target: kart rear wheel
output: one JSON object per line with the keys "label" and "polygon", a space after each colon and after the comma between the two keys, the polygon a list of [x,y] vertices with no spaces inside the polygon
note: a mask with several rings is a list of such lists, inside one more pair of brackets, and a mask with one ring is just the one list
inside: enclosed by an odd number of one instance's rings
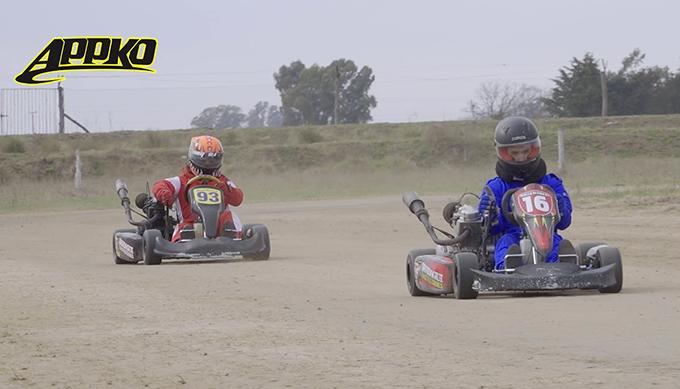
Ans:
{"label": "kart rear wheel", "polygon": [[155,229],[151,229],[144,231],[143,238],[143,251],[142,249],[144,264],[147,265],[157,265],[161,263],[162,257],[154,252],[155,243],[157,239],[163,239],[160,231]]}
{"label": "kart rear wheel", "polygon": [[455,263],[454,273],[452,277],[453,291],[454,297],[457,299],[476,299],[479,293],[471,287],[474,280],[474,275],[471,269],[479,269],[479,264],[478,259],[476,254],[468,252],[461,252],[454,255]]}
{"label": "kart rear wheel", "polygon": [[607,246],[601,248],[597,251],[596,258],[598,267],[606,266],[611,264],[615,264],[615,275],[616,283],[608,287],[598,289],[602,293],[618,293],[622,288],[623,275],[622,272],[622,264],[620,252],[616,247]]}
{"label": "kart rear wheel", "polygon": [[244,257],[248,259],[257,260],[266,260],[270,258],[271,246],[268,230],[266,226],[262,224],[243,224],[243,230],[244,234],[249,230],[247,229],[252,229],[252,236],[261,235],[263,238],[265,246],[264,250],[256,254],[252,255],[245,255]]}
{"label": "kart rear wheel", "polygon": [[406,269],[407,285],[410,296],[433,296],[434,294],[422,291],[417,286],[415,278],[415,269],[414,262],[417,257],[423,255],[435,255],[436,252],[435,249],[416,249],[409,252],[406,259]]}
{"label": "kart rear wheel", "polygon": [[119,229],[114,231],[112,239],[112,244],[113,256],[115,264],[119,265],[126,264],[135,264],[138,262],[136,261],[128,261],[119,257],[118,256],[116,250],[116,235],[119,233],[135,233],[138,231],[135,229]]}

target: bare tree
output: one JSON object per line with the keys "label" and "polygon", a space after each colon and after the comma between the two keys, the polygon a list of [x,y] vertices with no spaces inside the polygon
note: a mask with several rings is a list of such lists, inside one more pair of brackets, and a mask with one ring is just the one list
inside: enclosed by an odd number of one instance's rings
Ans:
{"label": "bare tree", "polygon": [[548,116],[543,106],[541,99],[545,94],[540,88],[523,84],[508,83],[502,84],[496,81],[482,83],[476,92],[474,100],[469,101],[466,111],[470,113],[475,119],[487,118],[498,119],[514,115],[524,116],[532,118]]}

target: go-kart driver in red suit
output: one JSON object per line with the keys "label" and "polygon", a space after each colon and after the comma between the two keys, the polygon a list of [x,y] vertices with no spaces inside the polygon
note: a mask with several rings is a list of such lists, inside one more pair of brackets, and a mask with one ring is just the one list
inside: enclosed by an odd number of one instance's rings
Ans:
{"label": "go-kart driver in red suit", "polygon": [[[522,187],[531,183],[536,183],[546,185],[552,188],[556,196],[558,208],[561,218],[556,228],[562,230],[566,229],[571,223],[572,204],[561,179],[555,174],[546,174],[546,165],[540,155],[541,145],[537,127],[532,121],[523,117],[509,117],[500,121],[496,126],[494,138],[498,160],[496,166],[497,177],[491,179],[486,184],[493,192],[496,202],[495,209],[491,209],[491,202],[486,192],[482,191],[480,198],[479,211],[490,210],[492,215],[496,217],[497,224],[492,223],[491,235],[501,235],[497,240],[494,253],[495,269],[500,270],[505,269],[505,257],[507,253],[516,254],[520,253],[519,243],[521,235],[521,228],[507,221],[500,209],[503,196],[508,190]],[[545,262],[559,262],[558,251],[562,237],[555,232],[553,240],[553,248]]]}
{"label": "go-kart driver in red suit", "polygon": [[168,207],[174,206],[177,212],[178,222],[173,234],[171,241],[176,243],[180,238],[180,231],[186,227],[193,224],[197,219],[184,195],[178,195],[184,193],[189,180],[198,175],[211,175],[219,179],[219,183],[214,181],[208,181],[207,184],[222,190],[224,194],[224,200],[226,207],[225,211],[220,217],[219,227],[221,232],[226,229],[234,231],[234,238],[242,238],[242,225],[238,216],[229,209],[229,205],[237,206],[242,203],[244,195],[241,189],[237,188],[235,184],[219,171],[222,163],[223,149],[221,142],[215,137],[205,135],[192,138],[188,153],[188,164],[181,169],[180,175],[156,181],[151,189],[156,200]]}

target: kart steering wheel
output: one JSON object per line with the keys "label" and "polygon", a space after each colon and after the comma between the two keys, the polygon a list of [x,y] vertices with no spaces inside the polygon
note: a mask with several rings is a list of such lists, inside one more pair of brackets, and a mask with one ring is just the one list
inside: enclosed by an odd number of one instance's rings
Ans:
{"label": "kart steering wheel", "polygon": [[190,202],[188,197],[189,191],[191,184],[197,181],[211,181],[217,183],[221,183],[223,182],[216,177],[211,175],[198,175],[192,178],[186,183],[184,191],[184,198],[188,201],[186,202]]}
{"label": "kart steering wheel", "polygon": [[515,192],[522,188],[515,188],[513,189],[509,189],[503,196],[501,203],[501,211],[505,219],[512,224],[517,225],[518,224],[510,207],[510,200],[512,196]]}

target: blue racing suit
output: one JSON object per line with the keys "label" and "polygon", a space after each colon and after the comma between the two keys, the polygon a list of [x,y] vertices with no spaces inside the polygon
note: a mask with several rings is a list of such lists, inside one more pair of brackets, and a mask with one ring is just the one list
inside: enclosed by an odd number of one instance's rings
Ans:
{"label": "blue racing suit", "polygon": [[[509,247],[513,244],[518,244],[522,236],[522,231],[520,227],[509,222],[500,211],[501,201],[506,191],[524,186],[524,184],[517,182],[509,182],[505,181],[499,177],[495,177],[487,182],[487,186],[491,189],[495,197],[496,205],[495,213],[492,209],[492,213],[497,219],[497,224],[492,223],[490,234],[495,235],[502,234],[496,242],[494,256],[496,269],[505,269],[504,257]],[[561,215],[560,222],[556,225],[556,229],[565,230],[571,223],[572,205],[570,199],[561,179],[557,176],[551,173],[545,175],[537,183],[549,186],[554,190],[557,198],[558,208]],[[558,251],[562,237],[555,232],[553,240],[553,248],[546,261],[549,262],[559,262]],[[488,196],[486,191],[482,191],[480,198],[480,213],[484,211],[481,206],[482,204],[487,203]]]}

